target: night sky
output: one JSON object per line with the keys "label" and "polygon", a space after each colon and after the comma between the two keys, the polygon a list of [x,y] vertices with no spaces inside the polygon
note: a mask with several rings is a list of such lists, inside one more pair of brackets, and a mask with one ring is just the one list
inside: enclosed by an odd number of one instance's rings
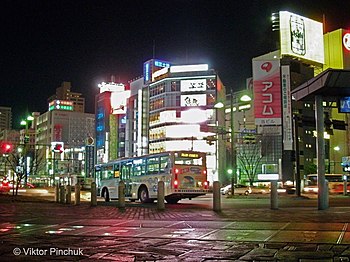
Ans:
{"label": "night sky", "polygon": [[277,49],[272,36],[270,16],[272,12],[289,11],[322,22],[323,13],[326,19],[326,30],[330,31],[340,28],[350,29],[350,2],[345,0],[319,1],[309,1],[225,0],[185,0],[161,1],[143,0],[85,1],[73,0],[69,1],[51,0],[40,1],[32,0],[7,0],[1,2],[0,31],[2,35],[0,43],[1,85],[1,95],[0,106],[12,106],[14,127],[18,126],[17,121],[25,116],[26,112],[38,111],[42,113],[47,111],[47,99],[63,81],[72,81],[72,92],[81,92],[86,97],[86,112],[94,113],[94,101],[98,82],[110,80],[111,75],[115,75],[117,81],[126,83],[130,80],[141,76],[143,62],[153,57],[153,49],[157,58],[180,64],[191,63],[208,63],[210,67],[216,69],[225,85],[235,90],[242,89],[246,78],[251,76],[251,58]]}

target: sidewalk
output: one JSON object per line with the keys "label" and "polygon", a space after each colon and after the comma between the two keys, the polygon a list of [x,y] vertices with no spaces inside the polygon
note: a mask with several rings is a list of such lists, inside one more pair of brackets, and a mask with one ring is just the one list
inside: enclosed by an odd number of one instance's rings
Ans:
{"label": "sidewalk", "polygon": [[[84,248],[84,256],[72,257],[68,260],[140,261],[332,261],[350,261],[350,229],[348,225],[350,218],[350,207],[333,207],[320,211],[314,208],[283,208],[276,210],[257,208],[224,209],[219,213],[200,207],[185,208],[181,205],[167,205],[165,211],[158,211],[155,205],[135,205],[120,209],[113,206],[101,206],[91,207],[89,203],[85,202],[78,206],[60,204],[22,196],[16,201],[12,202],[8,197],[0,196],[0,233],[3,244],[0,249],[1,258],[29,261],[34,258],[41,262],[40,257],[14,256],[12,252],[15,247],[27,247],[46,248],[50,246],[62,248]],[[15,227],[22,227],[21,231],[14,230]],[[52,256],[44,259],[51,260]]]}

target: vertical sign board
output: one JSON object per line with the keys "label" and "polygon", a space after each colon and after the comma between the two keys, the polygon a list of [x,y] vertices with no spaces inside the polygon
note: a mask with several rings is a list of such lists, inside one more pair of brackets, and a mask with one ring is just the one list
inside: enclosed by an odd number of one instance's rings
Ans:
{"label": "vertical sign board", "polygon": [[254,101],[254,106],[255,124],[260,126],[269,125],[281,125],[281,94],[280,77],[280,73],[279,60],[261,60],[263,61],[253,59],[253,69]]}
{"label": "vertical sign board", "polygon": [[293,150],[292,122],[291,95],[290,78],[290,69],[288,65],[285,65],[281,66],[281,82],[282,98],[282,102],[283,124],[283,146],[284,150]]}
{"label": "vertical sign board", "polygon": [[85,171],[86,177],[93,177],[94,167],[95,160],[94,153],[94,146],[92,145],[86,145],[85,148]]}

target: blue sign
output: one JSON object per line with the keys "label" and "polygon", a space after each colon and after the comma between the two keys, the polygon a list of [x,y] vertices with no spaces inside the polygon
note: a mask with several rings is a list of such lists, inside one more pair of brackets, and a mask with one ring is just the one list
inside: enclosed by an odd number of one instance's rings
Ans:
{"label": "blue sign", "polygon": [[339,113],[350,113],[350,97],[342,97],[344,98],[340,98],[338,105],[338,109]]}
{"label": "blue sign", "polygon": [[166,67],[170,67],[170,63],[168,62],[163,61],[159,60],[155,60],[154,63],[155,66],[158,67],[164,67],[162,68]]}

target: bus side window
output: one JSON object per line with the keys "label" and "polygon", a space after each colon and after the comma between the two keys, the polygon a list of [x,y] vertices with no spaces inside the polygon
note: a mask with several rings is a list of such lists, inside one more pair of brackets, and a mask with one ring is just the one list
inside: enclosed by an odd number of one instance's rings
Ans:
{"label": "bus side window", "polygon": [[159,157],[151,157],[153,158],[149,158],[147,162],[147,174],[158,174],[159,172]]}
{"label": "bus side window", "polygon": [[169,172],[168,171],[171,167],[170,168],[170,163],[169,156],[162,156],[160,159],[160,171],[161,173],[165,172]]}
{"label": "bus side window", "polygon": [[114,178],[119,178],[120,176],[120,167],[119,163],[115,164],[114,165]]}
{"label": "bus side window", "polygon": [[131,175],[136,176],[145,175],[146,171],[146,163],[145,159],[139,159],[139,160],[134,162],[133,167],[133,174]]}

